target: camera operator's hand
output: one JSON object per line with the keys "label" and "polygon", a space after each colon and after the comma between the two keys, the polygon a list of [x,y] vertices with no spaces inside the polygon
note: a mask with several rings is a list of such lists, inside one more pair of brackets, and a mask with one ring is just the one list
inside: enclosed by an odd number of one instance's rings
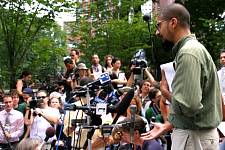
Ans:
{"label": "camera operator's hand", "polygon": [[144,71],[144,73],[147,77],[152,85],[154,85],[156,82],[152,74],[151,73],[148,69],[149,68],[145,68]]}
{"label": "camera operator's hand", "polygon": [[32,121],[31,116],[33,119],[33,115],[34,111],[31,107],[31,109],[27,109],[26,112],[24,122],[24,124],[28,126],[32,124]]}
{"label": "camera operator's hand", "polygon": [[116,84],[120,83],[120,80],[118,79],[114,79],[110,81],[113,83],[117,83]]}
{"label": "camera operator's hand", "polygon": [[130,68],[130,69],[132,73],[133,69],[137,66],[133,64],[132,64]]}
{"label": "camera operator's hand", "polygon": [[38,108],[35,108],[34,113],[38,115],[42,115],[43,113],[42,109]]}
{"label": "camera operator's hand", "polygon": [[9,132],[5,132],[5,135],[7,139],[10,139],[11,138],[11,134]]}

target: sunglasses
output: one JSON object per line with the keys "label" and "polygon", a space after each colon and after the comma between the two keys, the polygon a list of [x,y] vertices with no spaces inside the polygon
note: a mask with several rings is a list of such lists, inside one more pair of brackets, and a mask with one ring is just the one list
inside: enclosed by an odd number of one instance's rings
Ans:
{"label": "sunglasses", "polygon": [[48,96],[38,96],[37,99],[44,99]]}

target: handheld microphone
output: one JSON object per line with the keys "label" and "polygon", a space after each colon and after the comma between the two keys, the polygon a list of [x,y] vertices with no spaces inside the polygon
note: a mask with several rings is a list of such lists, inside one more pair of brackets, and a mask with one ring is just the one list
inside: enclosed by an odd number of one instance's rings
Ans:
{"label": "handheld microphone", "polygon": [[53,127],[48,127],[46,130],[45,135],[46,133],[46,136],[43,142],[41,143],[40,148],[42,149],[44,145],[49,139],[50,138],[52,138],[55,134],[55,128]]}
{"label": "handheld microphone", "polygon": [[116,111],[117,113],[116,117],[114,119],[112,124],[115,124],[120,116],[121,115],[123,115],[126,111],[130,104],[130,103],[134,96],[134,89],[130,89],[128,92],[121,101],[116,107]]}
{"label": "handheld microphone", "polygon": [[45,135],[46,133],[46,136],[44,140],[46,143],[50,137],[51,139],[55,134],[55,128],[53,127],[48,127],[46,130]]}
{"label": "handheld microphone", "polygon": [[130,134],[130,148],[133,149],[134,145],[134,133],[135,123],[135,119],[136,109],[137,109],[136,105],[131,105],[130,108],[131,115],[131,119]]}

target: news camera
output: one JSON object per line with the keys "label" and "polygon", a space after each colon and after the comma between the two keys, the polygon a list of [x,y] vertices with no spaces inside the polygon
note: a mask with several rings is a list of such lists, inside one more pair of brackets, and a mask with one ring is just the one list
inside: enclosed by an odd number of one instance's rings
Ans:
{"label": "news camera", "polygon": [[31,109],[40,108],[42,103],[43,103],[43,99],[46,97],[32,97],[32,99],[29,103],[29,108]]}
{"label": "news camera", "polygon": [[91,79],[87,77],[86,77],[82,79],[81,79],[80,83],[81,87],[80,88],[76,90],[71,92],[70,95],[70,97],[85,97],[88,91],[91,97],[95,97],[96,95],[96,91],[98,91],[100,89],[105,89],[106,91],[107,92],[111,90],[110,83],[111,85],[111,80],[109,74],[107,73],[103,73],[103,75],[102,73],[98,79],[94,81]]}
{"label": "news camera", "polygon": [[148,63],[146,57],[146,53],[143,49],[139,49],[134,55],[130,63],[131,65],[135,65],[135,66],[132,70],[133,73],[137,75],[143,74],[142,73],[143,69],[148,67]]}

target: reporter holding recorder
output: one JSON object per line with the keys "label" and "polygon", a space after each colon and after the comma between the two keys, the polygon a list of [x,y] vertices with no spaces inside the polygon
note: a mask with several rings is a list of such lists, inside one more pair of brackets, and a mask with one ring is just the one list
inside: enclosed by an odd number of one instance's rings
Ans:
{"label": "reporter holding recorder", "polygon": [[190,15],[187,9],[183,6],[179,4],[174,3],[169,5],[162,10],[157,18],[157,29],[156,34],[160,36],[164,42],[169,41],[174,43],[173,51],[176,52],[175,63],[175,68],[176,72],[172,84],[172,97],[169,120],[163,124],[158,123],[154,123],[154,128],[146,134],[142,134],[142,138],[145,140],[157,137],[167,131],[173,129],[172,138],[172,150],[182,150],[180,149],[189,150],[219,150],[219,137],[217,131],[217,127],[222,119],[222,103],[219,82],[216,67],[210,55],[204,46],[196,40],[195,35],[191,34],[190,27]]}

